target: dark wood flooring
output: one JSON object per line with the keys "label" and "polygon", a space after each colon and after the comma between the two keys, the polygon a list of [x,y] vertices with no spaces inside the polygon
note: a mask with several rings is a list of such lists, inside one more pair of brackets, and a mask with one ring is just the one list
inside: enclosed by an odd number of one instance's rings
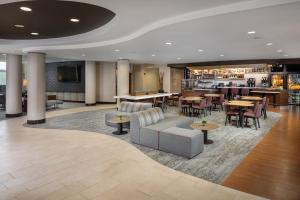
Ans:
{"label": "dark wood flooring", "polygon": [[300,200],[300,107],[294,106],[287,110],[271,109],[269,110],[281,113],[282,117],[280,120],[258,144],[237,168],[232,173],[225,181],[223,185],[229,187],[249,193],[276,200]]}

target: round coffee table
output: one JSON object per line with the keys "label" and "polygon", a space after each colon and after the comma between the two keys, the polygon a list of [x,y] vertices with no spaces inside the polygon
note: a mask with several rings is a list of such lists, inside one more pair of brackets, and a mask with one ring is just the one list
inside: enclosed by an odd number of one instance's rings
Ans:
{"label": "round coffee table", "polygon": [[198,122],[191,124],[191,128],[196,129],[198,129],[202,131],[204,135],[204,144],[212,144],[213,142],[213,140],[208,139],[208,131],[213,130],[218,128],[219,127],[215,124],[209,123],[204,124],[201,122]]}
{"label": "round coffee table", "polygon": [[113,119],[107,120],[111,123],[117,124],[118,126],[118,130],[113,132],[113,134],[118,135],[119,135],[128,134],[126,133],[128,132],[123,130],[123,126],[124,124],[128,124],[130,121],[129,117],[125,116],[120,117],[118,116],[114,116],[116,117],[111,118]]}

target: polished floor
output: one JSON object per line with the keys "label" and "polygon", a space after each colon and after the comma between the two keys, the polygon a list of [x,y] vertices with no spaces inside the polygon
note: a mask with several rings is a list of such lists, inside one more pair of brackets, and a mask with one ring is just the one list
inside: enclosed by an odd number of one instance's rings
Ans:
{"label": "polished floor", "polygon": [[[262,198],[208,182],[168,168],[156,162],[148,157],[131,145],[119,139],[107,135],[81,131],[67,130],[35,129],[23,127],[22,124],[26,121],[25,117],[0,121],[0,200],[35,200],[39,199],[56,200],[122,200],[127,199],[136,200],[151,199],[176,200],[183,199],[187,200],[192,199],[246,200],[254,199],[258,200]],[[48,112],[47,117],[105,108],[110,106],[99,106],[95,107],[86,107]]]}
{"label": "polished floor", "polygon": [[279,112],[283,115],[280,120],[237,168],[233,172],[227,179],[224,184],[226,186],[253,194],[276,200],[300,200],[300,107],[294,106],[287,110],[272,109],[275,111]]}

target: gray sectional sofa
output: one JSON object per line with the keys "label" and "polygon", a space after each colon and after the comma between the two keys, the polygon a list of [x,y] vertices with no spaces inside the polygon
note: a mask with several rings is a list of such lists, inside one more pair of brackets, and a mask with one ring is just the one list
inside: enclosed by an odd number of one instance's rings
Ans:
{"label": "gray sectional sofa", "polygon": [[[117,124],[110,123],[109,120],[116,116],[117,115],[130,116],[132,113],[141,111],[146,110],[152,108],[152,103],[143,103],[125,102],[121,102],[119,110],[114,110],[116,111],[109,112],[105,114],[105,122],[107,126],[116,127],[117,127]],[[125,126],[126,128],[126,125]]]}
{"label": "gray sectional sofa", "polygon": [[182,156],[186,157],[191,158],[197,155],[203,151],[203,133],[199,130],[191,130],[190,125],[194,121],[187,117],[174,115],[166,115],[162,112],[161,108],[152,108],[144,111],[138,112],[131,114],[130,119],[130,140],[134,143],[149,147]]}

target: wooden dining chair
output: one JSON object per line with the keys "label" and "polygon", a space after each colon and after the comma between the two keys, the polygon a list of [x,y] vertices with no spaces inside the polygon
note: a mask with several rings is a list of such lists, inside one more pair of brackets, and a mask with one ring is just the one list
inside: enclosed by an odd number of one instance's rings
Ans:
{"label": "wooden dining chair", "polygon": [[220,96],[217,100],[213,100],[212,103],[216,109],[218,105],[219,107],[219,109],[218,109],[220,112],[220,108],[223,112],[223,105],[225,101],[224,94],[220,94]]}
{"label": "wooden dining chair", "polygon": [[180,109],[181,107],[181,112],[185,114],[186,116],[189,112],[189,110],[190,106],[187,102],[182,99],[185,97],[181,96],[179,98],[178,105]]}
{"label": "wooden dining chair", "polygon": [[212,97],[210,96],[206,98],[206,112],[209,111],[210,113],[211,116],[211,112],[213,107],[212,101]]}
{"label": "wooden dining chair", "polygon": [[205,117],[206,113],[206,99],[202,99],[199,103],[195,103],[192,105],[193,115],[195,115],[195,114],[199,117],[201,118],[201,114],[203,114]]}
{"label": "wooden dining chair", "polygon": [[258,128],[257,127],[261,128],[260,127],[260,123],[259,118],[263,115],[261,114],[262,112],[262,104],[257,103],[253,111],[254,112],[249,112],[249,111],[244,113],[243,116],[244,119],[245,117],[245,122],[247,126],[248,124],[248,120],[249,118],[253,119],[253,123],[257,131]]}
{"label": "wooden dining chair", "polygon": [[238,129],[239,125],[239,112],[230,108],[231,107],[227,104],[224,104],[226,118],[225,119],[225,126],[227,126],[227,124],[228,120],[230,124],[231,122],[231,117],[235,116],[236,120],[236,126]]}

